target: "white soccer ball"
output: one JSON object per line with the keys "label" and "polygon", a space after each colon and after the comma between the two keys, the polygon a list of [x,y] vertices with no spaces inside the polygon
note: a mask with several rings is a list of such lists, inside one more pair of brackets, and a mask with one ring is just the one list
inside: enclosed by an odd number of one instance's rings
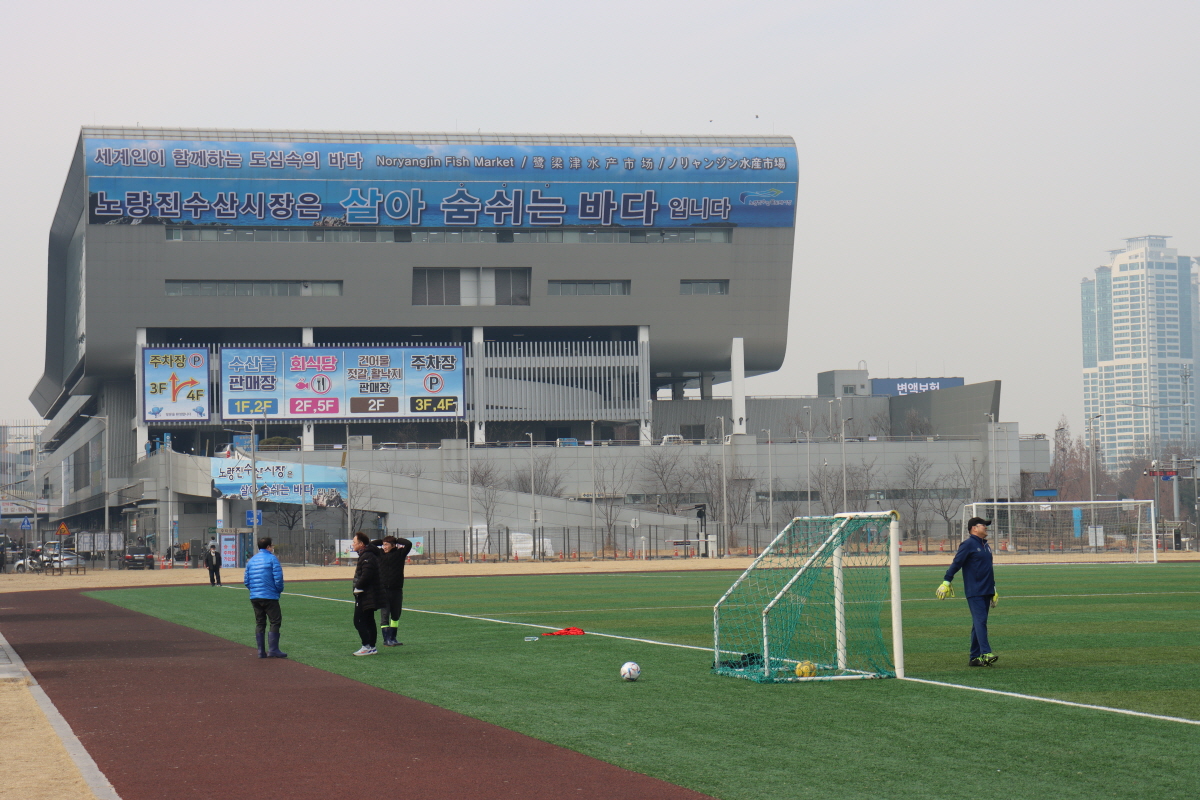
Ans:
{"label": "white soccer ball", "polygon": [[620,674],[623,679],[627,681],[637,681],[641,673],[641,667],[635,662],[630,661],[623,664],[620,670]]}

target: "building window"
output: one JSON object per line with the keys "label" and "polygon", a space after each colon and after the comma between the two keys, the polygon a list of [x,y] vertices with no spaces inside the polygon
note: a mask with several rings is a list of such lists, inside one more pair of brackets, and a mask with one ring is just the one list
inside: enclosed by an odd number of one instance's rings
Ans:
{"label": "building window", "polygon": [[199,280],[166,280],[165,285],[166,296],[268,297],[279,297],[320,296],[327,297],[343,295],[342,281],[299,281]]}
{"label": "building window", "polygon": [[381,229],[339,228],[237,228],[205,225],[201,226],[164,227],[167,241],[327,243],[610,243],[694,244],[728,243],[732,241],[732,230],[723,228],[679,228],[658,230],[582,229],[526,230],[516,229],[464,230],[460,228],[415,230],[408,228]]}
{"label": "building window", "polygon": [[580,296],[603,295],[631,295],[631,280],[603,281],[549,280],[548,285],[548,296]]}
{"label": "building window", "polygon": [[413,272],[413,306],[463,306],[530,305],[531,270],[527,268],[415,268]]}
{"label": "building window", "polygon": [[495,305],[504,305],[526,306],[530,305],[530,294],[531,270],[527,268],[496,268],[495,273]]}
{"label": "building window", "polygon": [[680,285],[680,295],[729,295],[729,280],[681,280]]}
{"label": "building window", "polygon": [[461,288],[460,269],[430,269],[422,268],[413,270],[413,305],[432,305],[436,306],[451,305],[461,305]]}

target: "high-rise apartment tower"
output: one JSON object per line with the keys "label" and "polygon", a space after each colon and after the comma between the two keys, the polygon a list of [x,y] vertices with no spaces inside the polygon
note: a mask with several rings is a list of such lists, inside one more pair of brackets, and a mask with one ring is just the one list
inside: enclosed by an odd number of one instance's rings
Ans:
{"label": "high-rise apartment tower", "polygon": [[1126,247],[1110,251],[1109,264],[1095,268],[1095,277],[1083,279],[1081,288],[1083,345],[1084,435],[1090,443],[1094,434],[1098,453],[1106,470],[1119,470],[1130,458],[1146,456],[1157,459],[1167,447],[1180,446],[1190,451],[1196,440],[1195,391],[1195,365],[1200,346],[1197,281],[1192,272],[1193,259],[1167,246],[1168,236],[1144,236],[1126,239]]}

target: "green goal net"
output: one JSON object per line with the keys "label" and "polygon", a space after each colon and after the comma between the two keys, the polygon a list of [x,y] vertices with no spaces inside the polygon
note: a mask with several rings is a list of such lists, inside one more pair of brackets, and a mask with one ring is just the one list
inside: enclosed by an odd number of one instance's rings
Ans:
{"label": "green goal net", "polygon": [[[766,683],[903,676],[903,656],[898,597],[898,530],[893,513],[863,514],[794,519],[732,585],[714,608],[714,673]],[[889,627],[893,635],[890,652],[884,633]]]}

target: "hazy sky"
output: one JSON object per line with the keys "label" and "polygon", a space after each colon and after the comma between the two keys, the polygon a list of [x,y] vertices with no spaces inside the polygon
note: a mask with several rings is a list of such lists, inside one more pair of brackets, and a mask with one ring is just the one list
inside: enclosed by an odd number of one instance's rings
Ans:
{"label": "hazy sky", "polygon": [[1052,431],[1065,412],[1077,433],[1081,425],[1079,283],[1124,237],[1167,233],[1183,254],[1200,255],[1200,111],[1200,4],[1193,2],[1023,2],[705,2],[343,2],[69,3],[46,0],[5,4],[0,59],[6,77],[0,229],[7,290],[0,325],[4,340],[0,419],[35,417],[27,398],[43,369],[46,236],[82,124],[348,130],[691,134],[789,134],[799,144],[800,182],[789,351],[783,372],[750,381],[756,394],[815,394],[817,371],[867,364],[873,377],[961,375],[969,382],[1002,379],[1002,417],[1027,433]]}

